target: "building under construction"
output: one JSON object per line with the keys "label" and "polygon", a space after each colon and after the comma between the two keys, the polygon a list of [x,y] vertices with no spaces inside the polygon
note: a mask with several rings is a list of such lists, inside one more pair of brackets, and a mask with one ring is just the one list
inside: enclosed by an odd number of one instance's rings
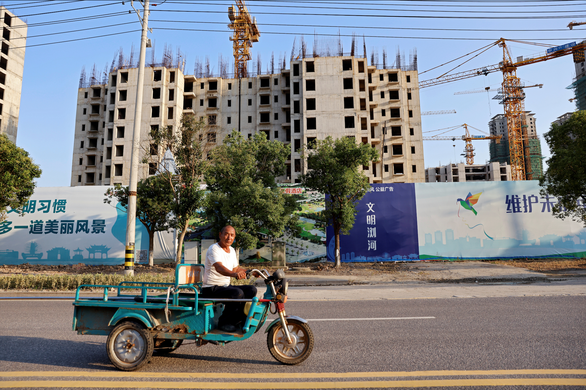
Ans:
{"label": "building under construction", "polygon": [[[575,66],[575,71],[576,75],[574,81],[571,85],[566,88],[573,89],[575,96],[574,98],[576,105],[577,110],[586,110],[586,69],[585,48],[580,50],[576,50],[573,54],[573,59]],[[581,42],[585,43],[586,41]]]}
{"label": "building under construction", "polygon": [[[192,114],[206,121],[208,146],[220,145],[230,132],[238,128],[245,138],[263,132],[267,138],[287,144],[291,152],[286,173],[279,180],[284,183],[296,183],[307,169],[301,156],[303,148],[317,139],[348,137],[373,146],[379,153],[379,160],[362,168],[371,183],[424,182],[425,178],[421,128],[418,74],[415,61],[404,65],[398,56],[394,64],[376,64],[369,63],[366,53],[358,53],[353,44],[352,51],[347,54],[327,56],[327,52],[307,52],[304,45],[292,54],[288,67],[280,66],[274,72],[263,73],[257,63],[255,72],[248,71],[245,78],[232,78],[207,73],[200,77],[185,74],[178,61],[170,60],[162,64],[153,64],[145,69],[143,112],[140,141],[151,154],[147,163],[141,163],[138,172],[139,180],[155,174],[165,151],[148,148],[150,130],[154,127],[179,129],[181,115]],[[101,77],[92,73],[89,82],[83,74],[78,94],[71,186],[128,184],[131,162],[133,115],[135,107],[138,70],[132,62],[120,60],[118,65]]]}
{"label": "building under construction", "polygon": [[[526,126],[527,141],[529,153],[527,166],[531,169],[526,173],[532,175],[533,180],[537,180],[543,176],[543,165],[540,140],[536,131],[536,115],[526,110],[524,115]],[[491,135],[498,135],[502,136],[499,144],[492,139],[489,146],[490,156],[490,162],[506,163],[510,165],[509,138],[508,140],[507,120],[504,114],[496,114],[488,124]]]}
{"label": "building under construction", "polygon": [[16,142],[18,126],[22,86],[27,32],[28,25],[1,5],[0,8],[0,29],[2,33],[0,56],[0,134],[5,134],[12,142]]}

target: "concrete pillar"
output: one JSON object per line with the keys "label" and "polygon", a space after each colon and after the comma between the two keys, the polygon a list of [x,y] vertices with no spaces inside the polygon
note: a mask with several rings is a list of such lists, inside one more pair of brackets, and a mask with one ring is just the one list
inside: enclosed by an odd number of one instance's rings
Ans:
{"label": "concrete pillar", "polygon": [[204,264],[205,264],[205,260],[207,255],[207,251],[211,245],[215,244],[216,242],[216,240],[210,239],[203,239],[201,243],[201,263]]}
{"label": "concrete pillar", "polygon": [[200,243],[197,241],[191,241],[189,242],[185,242],[184,245],[184,263],[189,264],[199,264],[199,247]]}
{"label": "concrete pillar", "polygon": [[275,266],[282,267],[286,266],[286,261],[285,244],[284,242],[274,241],[272,245],[272,265]]}

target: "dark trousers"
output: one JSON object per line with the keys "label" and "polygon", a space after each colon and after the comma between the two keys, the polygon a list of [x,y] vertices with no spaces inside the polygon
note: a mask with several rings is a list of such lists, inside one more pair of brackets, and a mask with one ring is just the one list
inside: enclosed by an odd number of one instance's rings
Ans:
{"label": "dark trousers", "polygon": [[[257,288],[252,285],[242,285],[238,286],[215,286],[203,288],[200,297],[203,298],[216,298],[239,299],[251,299],[255,297],[257,293]],[[240,302],[231,303],[227,302],[224,302],[225,307],[222,316],[220,317],[218,326],[222,326],[228,324],[233,325],[237,325],[244,322],[246,316],[243,311],[244,305],[246,303]]]}

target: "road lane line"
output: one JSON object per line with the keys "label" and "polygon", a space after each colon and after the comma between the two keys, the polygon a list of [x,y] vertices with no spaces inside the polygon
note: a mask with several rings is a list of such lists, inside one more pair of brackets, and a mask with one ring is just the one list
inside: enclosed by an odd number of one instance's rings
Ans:
{"label": "road lane line", "polygon": [[425,317],[397,317],[375,318],[342,318],[320,319],[309,319],[306,321],[317,322],[340,321],[371,321],[394,320],[407,320],[430,319],[436,319],[436,317],[430,316]]}
{"label": "road lane line", "polygon": [[[276,379],[324,378],[361,378],[366,377],[371,378],[394,377],[430,377],[453,376],[489,376],[552,375],[586,376],[586,369],[524,369],[520,370],[451,370],[417,371],[375,372],[319,373],[221,373],[223,379],[258,379],[260,374],[264,378]],[[205,378],[217,379],[219,373],[184,373],[162,372],[129,372],[107,371],[9,371],[0,373],[0,378],[29,377],[100,377],[123,378],[172,378],[177,379],[194,378],[207,379]]]}
{"label": "road lane line", "polygon": [[14,381],[0,382],[0,388],[60,388],[64,387],[71,388],[124,388],[179,389],[311,389],[384,388],[410,388],[433,387],[459,387],[488,386],[492,387],[503,386],[582,386],[586,387],[586,379],[578,378],[521,378],[495,379],[414,380],[410,381],[351,381],[345,382],[341,381],[331,382],[191,382],[101,381]]}

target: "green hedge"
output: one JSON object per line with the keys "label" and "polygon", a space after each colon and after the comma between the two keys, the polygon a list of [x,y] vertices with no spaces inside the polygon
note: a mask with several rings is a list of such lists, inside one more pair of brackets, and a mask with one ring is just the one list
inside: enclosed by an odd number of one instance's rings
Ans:
{"label": "green hedge", "polygon": [[169,283],[174,281],[174,274],[138,274],[133,277],[115,274],[91,274],[69,275],[9,275],[0,277],[0,290],[34,290],[39,291],[43,290],[60,291],[69,291],[77,289],[80,285],[87,284],[112,285],[117,285],[123,281],[147,282],[158,283]]}
{"label": "green hedge", "polygon": [[[174,273],[160,274],[140,273],[132,277],[116,274],[90,274],[68,275],[14,275],[0,276],[0,290],[26,290],[41,291],[45,290],[54,291],[74,291],[81,285],[117,285],[124,281],[159,283],[174,283]],[[255,279],[240,280],[232,279],[232,285],[253,284]]]}

